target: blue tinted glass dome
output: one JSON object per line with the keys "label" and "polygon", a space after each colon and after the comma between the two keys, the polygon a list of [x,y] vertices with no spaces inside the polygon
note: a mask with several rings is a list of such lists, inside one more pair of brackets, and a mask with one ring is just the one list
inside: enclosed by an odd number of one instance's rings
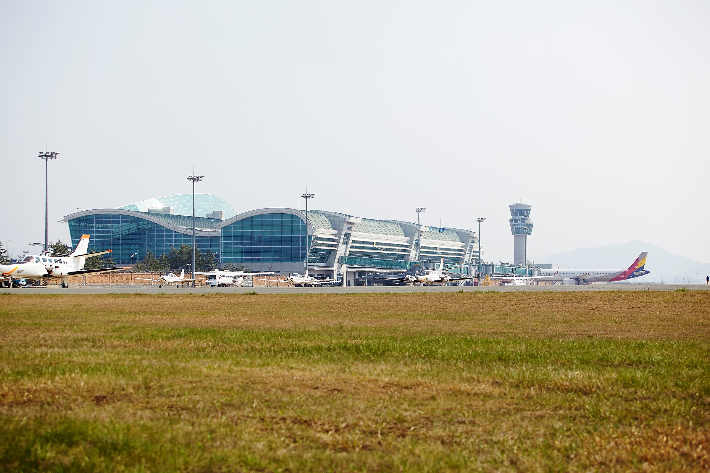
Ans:
{"label": "blue tinted glass dome", "polygon": [[[153,198],[137,202],[121,207],[120,209],[143,212],[155,211],[160,209],[171,208],[171,214],[175,215],[192,216],[192,194],[176,194],[157,198]],[[228,202],[220,197],[209,194],[199,193],[195,193],[195,215],[199,217],[205,217],[216,211],[224,211],[224,219],[229,219],[235,215],[235,211]]]}

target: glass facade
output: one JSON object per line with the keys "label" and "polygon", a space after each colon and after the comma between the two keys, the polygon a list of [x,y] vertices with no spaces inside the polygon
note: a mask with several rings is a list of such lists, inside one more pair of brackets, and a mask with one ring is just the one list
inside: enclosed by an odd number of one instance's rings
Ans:
{"label": "glass facade", "polygon": [[[200,252],[212,251],[221,265],[240,264],[256,270],[301,271],[307,250],[310,267],[337,272],[339,263],[354,267],[401,269],[409,267],[416,253],[418,226],[412,223],[366,219],[325,211],[310,211],[308,217],[313,236],[306,238],[305,212],[293,209],[262,209],[244,213],[226,220],[221,220],[223,213],[232,209],[221,198],[197,193],[196,244]],[[192,217],[176,213],[191,210],[191,195],[176,195],[134,203],[121,209],[104,209],[80,212],[65,217],[69,227],[72,245],[76,245],[83,234],[91,235],[89,251],[113,250],[112,257],[120,265],[134,264],[144,259],[148,251],[158,257],[192,241]],[[437,265],[443,256],[447,266],[469,264],[475,251],[472,246],[475,240],[471,231],[425,227],[422,232],[421,261]]]}
{"label": "glass facade", "polygon": [[[142,260],[149,251],[156,257],[169,253],[172,247],[179,247],[184,244],[192,245],[192,234],[190,229],[185,233],[174,231],[158,223],[142,218],[138,215],[112,214],[104,214],[98,213],[70,219],[68,222],[72,244],[75,248],[83,234],[90,234],[89,251],[114,250],[109,256],[113,258],[116,264],[132,264]],[[213,232],[214,236],[204,236],[198,232],[196,239],[197,249],[201,252],[211,251],[219,256],[219,232]]]}
{"label": "glass facade", "polygon": [[464,248],[452,248],[433,246],[428,245],[429,242],[422,242],[420,259],[423,262],[439,263],[443,257],[445,265],[454,265],[460,263],[463,259],[465,252]]}
{"label": "glass facade", "polygon": [[407,259],[410,253],[410,246],[408,242],[396,243],[398,242],[385,242],[372,240],[356,239],[353,236],[349,249],[348,255],[356,258],[365,259],[370,258],[377,261],[383,260],[404,261]]}
{"label": "glass facade", "polygon": [[264,213],[244,218],[224,226],[221,231],[221,263],[240,263],[244,264],[257,263],[303,262],[305,258],[306,242],[306,224],[299,216],[288,213]]}
{"label": "glass facade", "polygon": [[513,235],[531,235],[533,227],[533,224],[530,219],[531,206],[529,205],[517,203],[509,206],[511,214],[510,225],[511,231]]}
{"label": "glass facade", "polygon": [[415,262],[391,260],[381,260],[370,258],[364,258],[349,256],[344,256],[340,258],[340,263],[352,266],[389,269],[398,269],[405,270],[410,268]]}

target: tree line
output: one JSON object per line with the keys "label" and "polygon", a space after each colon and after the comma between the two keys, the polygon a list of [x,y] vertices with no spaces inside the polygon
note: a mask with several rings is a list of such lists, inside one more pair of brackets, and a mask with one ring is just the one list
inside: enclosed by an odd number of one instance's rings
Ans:
{"label": "tree line", "polygon": [[[169,253],[157,257],[149,251],[143,259],[137,263],[135,269],[144,272],[159,272],[163,273],[177,269],[189,269],[192,263],[192,246],[185,244],[178,248],[172,247]],[[203,253],[198,248],[195,252],[195,261],[196,271],[200,272],[204,272],[212,270],[217,267],[217,262],[214,254],[209,250]]]}

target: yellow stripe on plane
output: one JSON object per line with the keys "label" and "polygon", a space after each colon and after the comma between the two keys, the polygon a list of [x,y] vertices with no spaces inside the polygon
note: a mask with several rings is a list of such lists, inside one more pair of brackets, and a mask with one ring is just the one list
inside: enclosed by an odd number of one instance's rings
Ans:
{"label": "yellow stripe on plane", "polygon": [[3,276],[7,276],[11,274],[13,272],[18,269],[19,266],[15,266],[15,269],[14,267],[11,271],[4,273],[2,273]]}

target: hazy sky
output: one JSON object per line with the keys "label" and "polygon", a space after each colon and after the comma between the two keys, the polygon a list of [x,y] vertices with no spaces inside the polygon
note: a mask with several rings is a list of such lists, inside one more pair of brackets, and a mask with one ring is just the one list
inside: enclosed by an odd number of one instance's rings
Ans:
{"label": "hazy sky", "polygon": [[513,260],[508,205],[520,200],[532,205],[533,233],[528,242],[528,256],[535,260],[553,253],[638,239],[706,263],[710,257],[710,1],[463,1],[459,2],[153,1],[0,1],[0,237],[14,256],[44,238],[44,162],[36,156],[46,148],[62,153],[50,164],[50,240],[69,240],[68,226],[57,222],[78,209],[113,208],[151,197],[190,192],[191,170],[206,177],[196,189],[226,198],[238,213],[263,207],[296,207],[306,186],[317,195],[311,207],[364,217],[416,221],[415,207],[426,207],[422,224],[477,229],[476,217],[485,216],[482,239],[486,260]]}

